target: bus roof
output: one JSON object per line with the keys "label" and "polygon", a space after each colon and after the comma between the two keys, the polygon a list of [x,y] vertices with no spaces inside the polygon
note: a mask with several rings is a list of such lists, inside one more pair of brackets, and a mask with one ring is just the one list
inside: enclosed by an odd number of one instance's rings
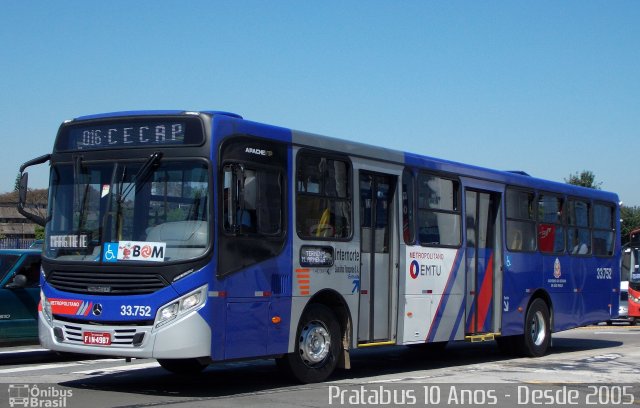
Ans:
{"label": "bus roof", "polygon": [[200,111],[168,110],[143,110],[141,111],[126,111],[103,113],[83,116],[72,119],[75,120],[86,120],[103,119],[119,117],[138,116],[151,116],[174,115],[178,115],[203,113],[211,115],[223,115],[239,119],[243,117],[235,113],[220,111]]}
{"label": "bus roof", "polygon": [[[293,143],[299,145],[339,151],[350,155],[398,163],[444,173],[456,174],[461,176],[499,182],[509,185],[531,188],[540,190],[584,197],[618,203],[619,199],[615,193],[532,177],[521,171],[501,171],[428,156],[415,153],[405,152],[337,138],[290,129],[286,129],[291,132]],[[89,120],[133,116],[153,116],[194,114],[223,115],[232,120],[238,120],[258,126],[284,129],[277,126],[247,120],[238,114],[222,111],[211,110],[201,111],[169,110],[143,110],[141,111],[128,111],[104,113],[78,117],[73,120]]]}

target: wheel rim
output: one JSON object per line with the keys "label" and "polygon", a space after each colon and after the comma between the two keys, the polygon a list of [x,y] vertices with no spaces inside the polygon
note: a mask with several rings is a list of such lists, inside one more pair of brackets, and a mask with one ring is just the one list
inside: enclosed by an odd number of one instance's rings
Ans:
{"label": "wheel rim", "polygon": [[530,333],[531,339],[536,346],[541,346],[545,340],[546,336],[546,323],[543,315],[541,311],[537,311],[533,316],[530,323]]}
{"label": "wheel rim", "polygon": [[299,340],[299,348],[301,357],[304,363],[308,366],[316,366],[320,364],[326,359],[330,352],[331,340],[329,332],[327,328],[322,322],[316,321],[311,321],[302,330]]}

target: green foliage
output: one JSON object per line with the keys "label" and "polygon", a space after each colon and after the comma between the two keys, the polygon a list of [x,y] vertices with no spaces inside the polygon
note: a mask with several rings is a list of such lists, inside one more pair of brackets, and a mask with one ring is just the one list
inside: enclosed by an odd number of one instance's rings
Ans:
{"label": "green foliage", "polygon": [[591,188],[599,190],[601,189],[602,182],[596,182],[594,173],[588,170],[584,170],[579,173],[571,174],[568,179],[565,177],[564,181],[569,184]]}
{"label": "green foliage", "polygon": [[36,224],[34,233],[35,235],[35,239],[44,239],[45,237],[45,231],[44,227],[37,225]]}
{"label": "green foliage", "polygon": [[621,209],[621,235],[622,243],[624,244],[629,241],[629,236],[631,231],[635,230],[640,228],[640,207],[636,206],[632,207],[626,207],[622,206]]}
{"label": "green foliage", "polygon": [[21,177],[20,173],[18,172],[15,179],[14,186],[14,191],[19,191],[20,187],[20,183]]}

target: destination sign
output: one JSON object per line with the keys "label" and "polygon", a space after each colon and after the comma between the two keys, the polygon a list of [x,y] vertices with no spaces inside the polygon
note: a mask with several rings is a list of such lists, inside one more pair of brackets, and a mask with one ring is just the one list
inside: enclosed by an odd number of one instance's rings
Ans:
{"label": "destination sign", "polygon": [[125,147],[160,145],[184,144],[185,140],[185,131],[186,125],[182,122],[154,122],[141,125],[123,124],[85,127],[72,129],[69,133],[72,146],[79,150],[102,148]]}
{"label": "destination sign", "polygon": [[119,120],[82,123],[73,123],[63,128],[56,143],[56,150],[81,150],[114,149],[144,147],[167,146],[197,145],[202,143],[204,139],[202,127],[198,118],[182,118],[160,118],[137,120]]}
{"label": "destination sign", "polygon": [[300,265],[308,267],[328,267],[333,265],[334,258],[333,255],[333,247],[327,247],[303,246],[300,251]]}

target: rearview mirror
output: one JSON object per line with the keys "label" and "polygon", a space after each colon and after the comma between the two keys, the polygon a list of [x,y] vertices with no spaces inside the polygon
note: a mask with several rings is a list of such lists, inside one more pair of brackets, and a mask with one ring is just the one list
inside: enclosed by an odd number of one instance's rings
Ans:
{"label": "rearview mirror", "polygon": [[21,165],[20,170],[21,174],[19,184],[19,198],[17,208],[18,212],[26,218],[43,227],[46,223],[46,219],[30,212],[25,211],[28,187],[28,173],[24,171],[28,167],[44,163],[50,160],[51,154],[47,154],[31,160]]}

